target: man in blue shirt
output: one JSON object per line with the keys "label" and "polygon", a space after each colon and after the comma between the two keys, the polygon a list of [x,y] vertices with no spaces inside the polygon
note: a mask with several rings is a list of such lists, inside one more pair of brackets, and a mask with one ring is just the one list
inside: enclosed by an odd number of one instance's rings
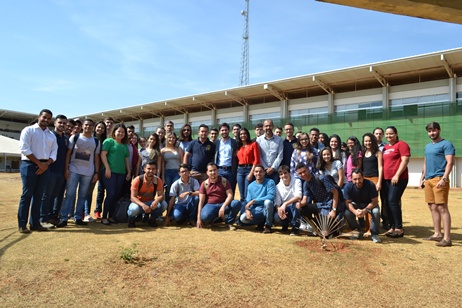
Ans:
{"label": "man in blue shirt", "polygon": [[263,124],[264,134],[258,137],[256,141],[260,147],[260,161],[265,171],[265,177],[272,179],[276,184],[279,183],[279,176],[277,171],[281,163],[283,158],[283,154],[284,144],[282,138],[272,133],[274,126],[272,120],[266,119]]}
{"label": "man in blue shirt", "polygon": [[[431,122],[426,127],[427,132],[432,142],[428,144],[425,149],[425,154],[420,186],[425,188],[425,199],[431,212],[435,234],[425,239],[433,241],[437,241],[436,245],[440,247],[445,247],[452,246],[450,235],[451,223],[451,217],[448,209],[449,179],[448,179],[454,165],[455,153],[455,149],[452,143],[444,139],[440,135],[441,130],[439,122]],[[444,235],[441,232],[441,222],[443,223]]]}
{"label": "man in blue shirt", "polygon": [[237,167],[237,158],[236,154],[238,146],[236,140],[230,138],[229,133],[230,128],[227,123],[223,123],[220,127],[221,138],[215,141],[216,149],[216,163],[218,167],[219,171],[219,176],[225,177],[229,181],[234,195],[236,185]]}

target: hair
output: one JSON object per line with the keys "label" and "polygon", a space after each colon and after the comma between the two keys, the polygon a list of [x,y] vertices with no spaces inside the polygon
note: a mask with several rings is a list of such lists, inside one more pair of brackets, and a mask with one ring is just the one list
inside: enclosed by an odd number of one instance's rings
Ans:
{"label": "hair", "polygon": [[217,164],[213,162],[211,162],[207,164],[206,168],[207,172],[209,167],[213,167],[214,166],[218,168]]}
{"label": "hair", "polygon": [[105,122],[108,121],[116,122],[115,121],[112,117],[107,117],[106,118],[105,117],[103,121]]}
{"label": "hair", "polygon": [[317,162],[316,168],[319,170],[325,171],[327,163],[326,163],[322,157],[324,151],[329,151],[331,155],[331,159],[330,162],[333,162],[334,160],[332,149],[329,147],[325,147],[320,150]]}
{"label": "hair", "polygon": [[150,150],[149,158],[152,160],[157,159],[157,158],[160,154],[160,145],[159,137],[156,133],[152,133],[150,136],[154,137],[155,143],[153,146],[152,143],[153,142],[149,143],[148,147],[151,151]]}
{"label": "hair", "polygon": [[141,136],[140,138],[139,136],[139,144],[143,138],[145,143],[146,141],[147,143],[146,137]]}
{"label": "hair", "polygon": [[255,125],[255,129],[259,128],[263,128],[263,123],[258,123]]}
{"label": "hair", "polygon": [[318,128],[314,127],[313,126],[310,130],[310,134],[312,131],[316,131],[319,135],[320,131]]}
{"label": "hair", "polygon": [[189,172],[189,168],[188,164],[183,164],[183,163],[179,165],[178,171],[180,171],[182,169],[187,169]]}
{"label": "hair", "polygon": [[372,155],[374,155],[379,151],[379,147],[377,141],[377,139],[373,133],[366,133],[362,136],[362,140],[363,152],[364,154],[367,150],[364,143],[364,139],[365,137],[369,137],[371,140],[371,147],[370,152],[371,150]]}
{"label": "hair", "polygon": [[209,130],[209,126],[205,124],[202,124],[200,125],[198,130],[200,130],[202,128],[207,128],[205,129]]}
{"label": "hair", "polygon": [[441,130],[440,125],[438,122],[434,122],[434,121],[426,125],[426,129],[427,131],[433,129]]}
{"label": "hair", "polygon": [[329,136],[325,133],[320,133],[320,136],[323,136],[324,141],[322,142],[324,146],[325,147],[329,147],[330,145],[330,140]]}
{"label": "hair", "polygon": [[136,128],[132,125],[128,125],[130,126],[127,126],[127,130],[130,129],[134,131],[135,129]]}
{"label": "hair", "polygon": [[72,124],[70,125],[75,126],[76,123],[75,122],[73,119],[68,119],[68,124]]}
{"label": "hair", "polygon": [[256,164],[254,168],[254,170],[257,168],[262,168],[264,170],[266,169],[260,164]]}
{"label": "hair", "polygon": [[176,145],[177,137],[175,133],[176,132],[171,131],[167,133],[166,136],[166,147],[168,143],[168,138],[172,136],[175,137],[175,141],[173,145],[175,149],[176,147]]}
{"label": "hair", "polygon": [[165,128],[161,126],[158,126],[156,129],[156,133],[157,135],[157,131],[161,129],[162,130],[164,131],[164,136],[162,140],[159,140],[160,143],[164,144],[165,142]]}
{"label": "hair", "polygon": [[298,170],[302,168],[306,168],[309,169],[306,165],[305,163],[301,162],[297,164],[295,170]]}
{"label": "hair", "polygon": [[218,135],[219,132],[217,128],[213,128],[209,130],[211,131],[209,132],[213,132],[213,131],[217,133]]}
{"label": "hair", "polygon": [[[189,124],[185,124],[181,127],[179,135],[179,141],[192,141],[192,129],[190,125]],[[184,137],[186,136],[183,134],[183,130],[188,127],[191,133],[188,137]]]}
{"label": "hair", "polygon": [[351,173],[352,174],[362,174],[360,175],[364,176],[363,171],[359,168],[354,168]]}
{"label": "hair", "polygon": [[351,136],[346,140],[350,140],[354,142],[353,150],[350,153],[350,150],[347,146],[347,158],[350,154],[351,156],[353,165],[356,166],[359,164],[359,154],[361,151],[361,145],[357,137],[353,136]]}
{"label": "hair", "polygon": [[[346,153],[342,150],[342,142],[340,136],[336,134],[332,134],[329,138],[329,147],[331,148],[332,152],[333,158],[334,160],[337,159],[342,161],[342,153]],[[330,142],[332,139],[336,139],[338,144],[337,148],[335,150],[330,147]]]}
{"label": "hair", "polygon": [[39,114],[40,116],[42,113],[46,113],[50,115],[51,116],[53,116],[53,113],[48,109],[42,109]]}
{"label": "hair", "polygon": [[[99,121],[95,123],[94,127],[95,127],[93,136],[98,139],[102,142],[107,138],[107,129],[106,125],[104,121]],[[104,132],[98,137],[96,133],[96,127],[101,124],[104,128]]]}
{"label": "hair", "polygon": [[238,127],[240,129],[243,127],[238,123],[237,123],[233,125],[233,129],[234,127]]}
{"label": "hair", "polygon": [[398,132],[396,127],[394,126],[388,126],[385,130],[385,131],[389,129],[393,130],[393,131],[396,135],[396,140],[399,141]]}
{"label": "hair", "polygon": [[239,130],[239,137],[236,141],[238,146],[238,150],[240,148],[244,145],[240,137],[241,132],[245,132],[247,136],[246,139],[246,143],[248,144],[252,143],[248,129],[244,127]]}
{"label": "hair", "polygon": [[145,166],[150,165],[155,165],[157,168],[157,162],[155,160],[151,160],[151,158],[145,165]]}
{"label": "hair", "polygon": [[59,114],[58,114],[55,119],[56,121],[58,119],[63,120],[67,120],[67,117],[65,115]]}
{"label": "hair", "polygon": [[290,122],[287,123],[286,124],[285,122],[284,127],[288,125],[289,125],[293,128],[294,128],[294,124]]}
{"label": "hair", "polygon": [[230,129],[230,127],[228,123],[225,122],[221,124],[219,128],[220,128],[220,131],[222,127],[226,127],[229,131]]}
{"label": "hair", "polygon": [[282,127],[277,126],[275,129],[275,130],[278,129],[282,131],[283,130]]}
{"label": "hair", "polygon": [[173,127],[174,127],[174,123],[170,120],[164,123],[164,127],[168,126],[167,125],[167,124],[171,124],[172,126]]}
{"label": "hair", "polygon": [[302,133],[294,146],[294,151],[296,151],[297,158],[301,156],[302,148],[302,146],[300,140],[302,139],[301,136],[306,135],[306,136],[308,139],[308,143],[306,149],[306,155],[305,160],[308,161],[312,161],[315,157],[313,150],[310,144],[309,137],[307,133]]}
{"label": "hair", "polygon": [[381,130],[383,135],[384,131],[381,127],[377,127],[373,129],[375,130],[372,131],[372,133],[375,133],[376,130]]}
{"label": "hair", "polygon": [[280,165],[278,169],[277,168],[278,173],[283,172],[289,172],[290,174],[290,170],[289,166],[285,165]]}
{"label": "hair", "polygon": [[128,137],[127,130],[126,126],[122,123],[117,123],[113,128],[111,134],[111,138],[115,140],[115,132],[120,128],[122,128],[124,131],[124,136],[122,140],[123,145],[128,143]]}
{"label": "hair", "polygon": [[137,139],[136,144],[133,145],[138,146],[139,141],[139,137],[137,133],[134,133],[132,138],[136,136]]}
{"label": "hair", "polygon": [[82,122],[86,123],[84,122],[90,122],[94,127],[95,123],[92,119],[88,118],[87,118]]}

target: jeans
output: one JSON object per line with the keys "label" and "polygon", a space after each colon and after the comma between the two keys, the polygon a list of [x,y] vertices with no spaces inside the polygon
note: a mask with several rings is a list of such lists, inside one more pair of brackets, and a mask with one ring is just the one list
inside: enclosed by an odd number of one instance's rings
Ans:
{"label": "jeans", "polygon": [[[103,182],[102,177],[98,182],[97,195],[96,202],[96,206],[94,211],[95,213],[97,212],[102,213],[103,204],[105,195],[105,191],[106,189]],[[104,173],[102,176],[104,177]]]}
{"label": "jeans", "polygon": [[392,185],[391,180],[385,180],[382,189],[387,197],[388,203],[388,216],[390,228],[395,229],[402,229],[402,217],[401,202],[401,198],[407,186],[408,179],[400,179],[396,185]]}
{"label": "jeans", "polygon": [[22,193],[20,199],[18,210],[18,227],[26,227],[29,216],[29,209],[31,213],[30,218],[30,225],[37,226],[40,224],[40,214],[42,199],[45,190],[51,174],[50,170],[48,169],[43,173],[39,175],[35,174],[37,170],[37,165],[30,161],[22,160],[20,167],[20,173],[22,181]]}
{"label": "jeans", "polygon": [[[201,211],[200,216],[201,221],[206,225],[211,223],[218,218],[218,214],[221,207],[223,203],[217,204],[205,204]],[[236,200],[232,200],[229,206],[226,207],[225,212],[225,223],[232,224],[235,220],[236,216],[239,211],[241,206],[240,202]]]}
{"label": "jeans", "polygon": [[253,218],[252,220],[247,219],[245,212],[240,214],[240,220],[243,224],[250,225],[259,224],[264,222],[265,226],[271,227],[273,223],[274,209],[274,202],[271,200],[265,200],[263,205],[259,204],[260,205],[253,205],[249,208]]}
{"label": "jeans", "polygon": [[55,211],[54,208],[61,210],[61,204],[57,204],[63,201],[62,196],[60,196],[61,193],[64,194],[65,180],[64,173],[60,172],[58,173],[50,172],[50,178],[47,185],[41,201],[41,218],[42,222],[48,222],[50,217],[55,216],[54,218],[58,218],[59,211]]}
{"label": "jeans", "polygon": [[174,221],[178,223],[182,221],[187,217],[190,221],[195,221],[197,218],[198,197],[197,196],[193,196],[187,203],[177,204],[174,205],[173,213],[173,217]]}
{"label": "jeans", "polygon": [[[85,200],[88,188],[92,180],[93,176],[89,176],[81,175],[76,173],[70,172],[70,176],[67,182],[66,189],[66,194],[61,212],[61,219],[67,221],[69,213],[74,215],[75,220],[82,219],[82,215],[84,210]],[[77,205],[74,214],[74,202],[77,192],[77,185],[78,187],[78,192]]]}
{"label": "jeans", "polygon": [[105,189],[106,187],[106,192],[107,196],[104,202],[104,208],[102,218],[105,219],[110,218],[114,218],[114,211],[115,205],[118,200],[121,196],[121,192],[126,178],[126,174],[122,174],[111,172],[111,178],[109,179],[103,175],[102,179]]}
{"label": "jeans", "polygon": [[[380,232],[379,228],[380,224],[380,210],[379,206],[376,206],[376,207],[372,209],[372,222],[370,227],[371,235],[378,235]],[[349,225],[350,229],[354,230],[358,230],[361,231],[361,227],[357,220],[356,215],[349,211],[349,209],[345,209],[345,217]],[[357,204],[353,202],[352,203],[353,207],[356,209],[363,209],[367,207],[368,203],[361,204]]]}
{"label": "jeans", "polygon": [[166,192],[165,196],[166,196],[165,200],[169,200],[170,199],[169,196],[171,186],[174,182],[180,178],[179,173],[178,175],[178,170],[174,169],[165,169],[164,172],[164,176],[166,188]]}
{"label": "jeans", "polygon": [[219,176],[221,176],[227,179],[229,182],[234,196],[236,184],[236,177],[231,168],[226,170],[224,169],[220,169],[219,167]]}
{"label": "jeans", "polygon": [[289,226],[289,222],[293,227],[298,227],[299,223],[298,221],[299,219],[299,212],[296,207],[296,203],[292,203],[291,205],[286,207],[286,215],[287,215],[286,219],[282,220],[279,215],[277,211],[274,212],[273,222],[276,224],[283,226]]}
{"label": "jeans", "polygon": [[92,182],[89,187],[85,198],[84,210],[85,216],[90,215],[91,208],[93,195],[93,192],[97,182]]}
{"label": "jeans", "polygon": [[[128,219],[134,219],[139,215],[143,213],[145,213],[142,207],[137,204],[132,202],[132,204],[131,202],[127,211]],[[167,203],[164,201],[162,201],[155,210],[151,211],[150,216],[151,214],[150,220],[154,222],[157,218],[161,216],[163,212],[167,209]],[[150,207],[153,201],[152,200],[143,203],[146,205]]]}
{"label": "jeans", "polygon": [[243,202],[246,200],[247,190],[248,186],[250,183],[247,179],[248,173],[249,175],[252,168],[252,166],[248,166],[250,167],[238,167],[237,172],[237,182],[240,194],[240,201]]}

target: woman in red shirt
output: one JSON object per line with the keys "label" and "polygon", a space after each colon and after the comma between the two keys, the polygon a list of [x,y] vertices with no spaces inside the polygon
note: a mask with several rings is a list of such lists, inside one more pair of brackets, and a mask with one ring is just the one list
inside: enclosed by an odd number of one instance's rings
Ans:
{"label": "woman in red shirt", "polygon": [[403,141],[399,140],[397,129],[393,125],[386,128],[385,134],[388,144],[383,147],[383,172],[384,184],[382,188],[384,190],[384,194],[388,199],[388,206],[389,230],[385,233],[389,237],[397,238],[405,236],[402,224],[402,219],[401,198],[407,186],[408,180],[408,169],[407,167],[411,154],[409,145]]}
{"label": "woman in red shirt", "polygon": [[260,149],[256,141],[251,141],[249,132],[246,128],[242,128],[239,132],[239,137],[237,140],[238,147],[237,154],[238,163],[237,176],[237,181],[241,198],[239,199],[244,202],[246,199],[247,188],[249,184],[253,179],[253,172],[256,164],[260,164]]}

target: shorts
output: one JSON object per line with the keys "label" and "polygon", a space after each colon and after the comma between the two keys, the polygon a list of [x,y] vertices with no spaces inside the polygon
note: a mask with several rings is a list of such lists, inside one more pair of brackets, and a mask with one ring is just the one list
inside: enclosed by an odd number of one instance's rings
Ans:
{"label": "shorts", "polygon": [[445,181],[445,185],[441,187],[437,188],[436,186],[438,182],[443,178],[441,177],[436,177],[429,179],[425,180],[425,186],[424,190],[425,194],[425,201],[429,204],[448,204],[448,197],[450,185],[448,180]]}

